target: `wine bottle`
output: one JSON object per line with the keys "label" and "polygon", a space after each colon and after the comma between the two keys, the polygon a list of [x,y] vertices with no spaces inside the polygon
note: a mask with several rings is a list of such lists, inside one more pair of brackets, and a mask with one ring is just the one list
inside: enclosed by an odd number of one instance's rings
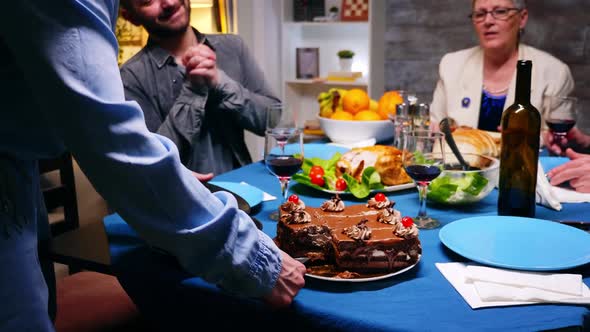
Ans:
{"label": "wine bottle", "polygon": [[535,217],[535,197],[538,159],[540,139],[541,117],[539,112],[530,102],[532,62],[528,60],[519,60],[517,64],[516,92],[514,103],[503,112],[501,123],[502,130],[501,147],[498,206],[498,215],[505,215],[527,217]]}

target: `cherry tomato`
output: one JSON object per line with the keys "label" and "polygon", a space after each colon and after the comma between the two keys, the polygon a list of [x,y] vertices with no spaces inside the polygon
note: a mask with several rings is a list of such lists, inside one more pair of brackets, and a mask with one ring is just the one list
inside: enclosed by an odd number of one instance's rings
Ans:
{"label": "cherry tomato", "polygon": [[341,191],[342,191],[346,190],[347,186],[347,182],[342,178],[338,178],[335,183],[335,186],[336,190]]}
{"label": "cherry tomato", "polygon": [[310,176],[311,180],[312,183],[318,186],[323,187],[325,184],[325,180],[322,174],[316,173],[312,176]]}
{"label": "cherry tomato", "polygon": [[293,203],[298,204],[299,200],[299,197],[297,195],[293,194],[289,196],[288,201],[293,202]]}
{"label": "cherry tomato", "polygon": [[407,228],[412,226],[413,224],[413,220],[412,218],[408,216],[404,216],[401,221],[403,226]]}
{"label": "cherry tomato", "polygon": [[380,202],[384,202],[386,199],[385,195],[382,193],[377,193],[374,197],[376,201]]}
{"label": "cherry tomato", "polygon": [[312,177],[316,174],[321,174],[321,176],[324,176],[325,172],[323,168],[322,167],[318,165],[315,165],[311,167],[309,174],[310,177]]}

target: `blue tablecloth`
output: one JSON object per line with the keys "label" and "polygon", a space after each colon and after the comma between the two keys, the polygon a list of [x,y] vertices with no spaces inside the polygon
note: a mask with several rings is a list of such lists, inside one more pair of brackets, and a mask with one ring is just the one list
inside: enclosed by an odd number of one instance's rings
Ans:
{"label": "blue tablecloth", "polygon": [[[590,327],[590,311],[588,307],[567,305],[534,305],[472,310],[436,268],[434,262],[467,261],[446,248],[438,239],[439,230],[421,230],[420,237],[423,248],[422,260],[417,266],[405,273],[383,280],[364,283],[341,283],[308,279],[290,310],[272,311],[258,301],[230,297],[199,278],[192,278],[181,270],[175,262],[148,249],[117,214],[106,217],[105,223],[110,245],[113,267],[122,285],[147,318],[152,318],[157,327],[164,331],[200,330],[206,322],[220,328],[253,328],[257,330],[388,331],[471,331],[490,330],[533,331],[572,326]],[[463,208],[428,205],[429,213],[440,220],[444,225],[458,219],[478,215],[496,215],[497,192],[495,191],[478,204]],[[278,180],[269,174],[262,163],[256,163],[219,176],[215,180],[240,182],[244,180],[276,196],[280,196]],[[571,220],[588,219],[589,204],[565,204],[561,213],[537,205],[537,218]],[[414,215],[418,209],[417,194],[414,188],[389,194],[403,214]],[[268,219],[268,215],[278,207],[279,200],[265,202],[254,208],[253,214],[263,222],[265,232],[273,237],[276,232],[276,223]],[[330,196],[296,183],[290,190],[300,195],[309,206],[317,206]],[[590,264],[568,271],[583,274],[586,285],[590,283]],[[365,201],[354,201],[349,197],[344,197],[349,203]]]}

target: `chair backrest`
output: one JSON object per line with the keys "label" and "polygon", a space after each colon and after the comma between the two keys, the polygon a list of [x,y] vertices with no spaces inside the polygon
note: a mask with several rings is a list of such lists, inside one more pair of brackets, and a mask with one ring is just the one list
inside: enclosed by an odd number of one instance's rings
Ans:
{"label": "chair backrest", "polygon": [[69,152],[66,152],[58,157],[50,159],[45,159],[39,160],[39,172],[43,174],[57,170],[59,171],[59,180],[57,184],[53,184],[46,188],[42,188],[45,204],[48,212],[63,206],[63,220],[51,224],[51,230],[52,236],[56,236],[65,232],[79,227],[79,218],[72,157]]}

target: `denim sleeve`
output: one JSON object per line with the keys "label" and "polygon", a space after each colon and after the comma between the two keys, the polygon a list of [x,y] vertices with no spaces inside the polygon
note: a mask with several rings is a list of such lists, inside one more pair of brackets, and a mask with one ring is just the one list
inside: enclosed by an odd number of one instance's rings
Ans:
{"label": "denim sleeve", "polygon": [[[245,296],[261,296],[269,293],[276,282],[281,269],[281,253],[269,237],[258,230],[245,214],[238,209],[235,199],[227,193],[212,194],[180,163],[176,147],[170,140],[147,130],[141,111],[137,103],[125,101],[123,87],[117,62],[117,41],[112,30],[117,16],[117,1],[98,0],[60,1],[22,0],[11,3],[10,9],[0,13],[0,34],[14,54],[36,99],[42,107],[30,111],[31,115],[47,118],[47,125],[72,153],[96,189],[147,242],[173,254],[186,270],[232,292]],[[32,139],[28,144],[43,149],[48,143]]]}
{"label": "denim sleeve", "polygon": [[255,59],[239,36],[231,36],[230,41],[236,44],[231,47],[236,49],[242,72],[242,78],[241,82],[235,81],[222,70],[219,70],[219,83],[215,91],[222,97],[218,109],[229,111],[244,128],[258,135],[263,135],[266,128],[266,108],[270,105],[280,101],[271,90],[264,76]]}

